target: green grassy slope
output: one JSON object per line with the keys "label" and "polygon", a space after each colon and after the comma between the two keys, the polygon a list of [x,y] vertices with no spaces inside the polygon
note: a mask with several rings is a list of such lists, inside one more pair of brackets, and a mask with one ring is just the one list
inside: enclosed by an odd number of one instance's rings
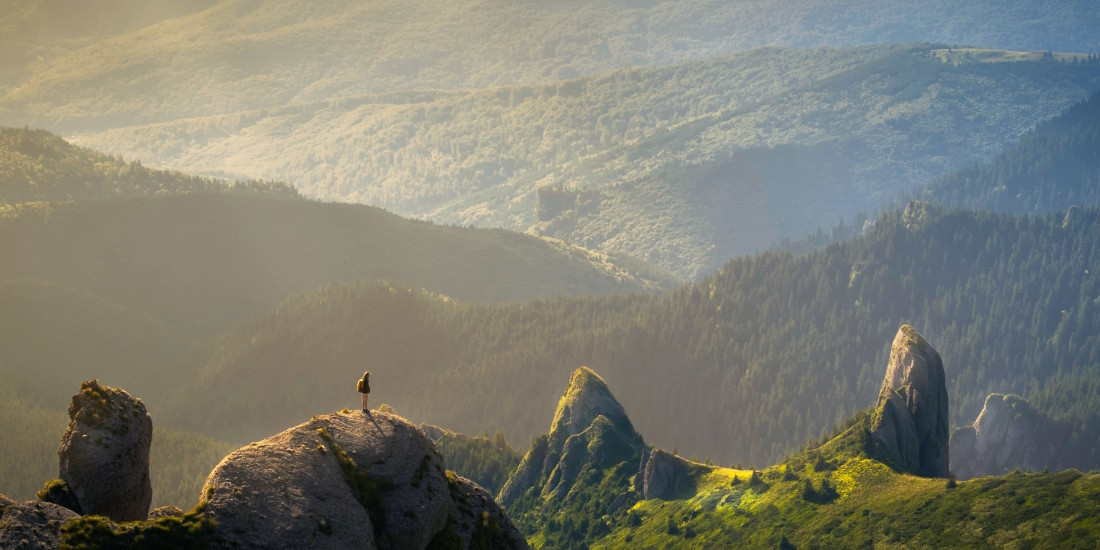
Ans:
{"label": "green grassy slope", "polygon": [[[1010,5],[986,0],[954,5],[846,0],[825,5],[809,0],[773,0],[751,3],[688,0],[676,2],[626,2],[614,0],[517,3],[500,0],[431,1],[414,3],[342,2],[322,6],[302,0],[266,3],[243,0],[225,0],[204,11],[93,44],[36,67],[32,76],[0,100],[0,122],[44,126],[64,131],[91,126],[115,126],[337,98],[356,94],[415,89],[469,89],[503,84],[557,81],[624,66],[667,64],[772,44],[798,47],[908,41],[930,41],[1021,49],[1097,51],[1095,11],[1087,0],[1067,0],[1054,6],[1039,0],[1028,0]],[[52,26],[29,26],[49,36],[75,34],[65,17]],[[64,10],[75,19],[85,12]],[[86,15],[77,22],[98,20]]]}
{"label": "green grassy slope", "polygon": [[127,163],[118,158],[73,145],[58,136],[42,130],[0,127],[0,205],[40,201],[64,201],[98,199],[128,196],[161,196],[173,194],[227,192],[260,194],[290,198],[297,197],[297,192],[288,184],[254,181],[237,182],[231,183],[174,172],[149,169],[136,162]]}
{"label": "green grassy slope", "polygon": [[630,69],[548,85],[497,88],[467,93],[413,93],[363,97],[121,129],[80,136],[81,143],[152,163],[201,172],[292,180],[308,196],[370,203],[439,221],[535,230],[606,252],[643,258],[690,278],[710,273],[728,259],[878,207],[898,194],[957,168],[992,156],[1040,121],[1057,114],[1100,86],[1100,62],[1074,63],[1039,61],[947,64],[928,47],[893,47],[809,50],[759,49],[721,58],[668,67]]}
{"label": "green grassy slope", "polygon": [[[590,542],[590,548],[653,548],[766,547],[823,548],[902,547],[906,548],[985,547],[1092,548],[1100,541],[1100,474],[1069,470],[1059,473],[1015,473],[960,482],[954,488],[942,479],[928,479],[897,473],[881,463],[856,453],[835,453],[830,447],[835,441],[814,452],[830,464],[820,471],[804,456],[760,471],[761,483],[749,483],[751,471],[717,468],[699,479],[696,493],[685,499],[644,501],[601,519],[611,532]],[[835,496],[819,498],[823,482],[835,491]]]}
{"label": "green grassy slope", "polygon": [[898,211],[879,218],[865,236],[801,256],[772,253],[732,261],[713,277],[662,296],[625,296],[551,300],[504,307],[459,305],[389,285],[338,285],[286,301],[278,309],[227,331],[219,340],[192,394],[207,402],[187,426],[231,439],[263,434],[316,411],[355,404],[350,382],[368,368],[375,374],[380,398],[415,418],[473,433],[485,426],[502,426],[512,441],[523,441],[544,428],[541,411],[553,408],[556,383],[580,364],[595,367],[618,389],[638,428],[656,444],[719,460],[762,464],[774,461],[863,406],[878,393],[873,369],[885,361],[886,343],[902,322],[918,327],[945,359],[953,427],[971,423],[989,392],[1012,392],[1031,398],[1049,391],[1051,398],[1035,400],[1043,408],[1071,395],[1076,408],[1054,411],[1084,418],[1100,410],[1100,395],[1095,384],[1074,385],[1100,364],[1100,342],[1094,335],[1100,313],[1100,272],[1091,268],[1100,253],[1099,211],[1085,209],[1078,221],[1063,228],[1063,214],[1029,217],[927,209],[916,205],[908,215]]}

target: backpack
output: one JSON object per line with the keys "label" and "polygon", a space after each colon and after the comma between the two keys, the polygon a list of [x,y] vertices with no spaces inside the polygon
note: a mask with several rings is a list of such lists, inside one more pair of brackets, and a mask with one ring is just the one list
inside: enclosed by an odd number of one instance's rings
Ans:
{"label": "backpack", "polygon": [[360,393],[364,393],[365,387],[364,380],[360,379],[357,384],[357,391]]}

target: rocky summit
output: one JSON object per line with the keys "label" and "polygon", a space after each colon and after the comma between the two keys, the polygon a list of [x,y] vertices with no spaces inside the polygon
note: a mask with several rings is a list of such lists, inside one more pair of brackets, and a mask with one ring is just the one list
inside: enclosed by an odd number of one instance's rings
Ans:
{"label": "rocky summit", "polygon": [[468,480],[448,479],[441,456],[422,430],[400,417],[378,411],[353,411],[321,416],[238,450],[226,457],[207,478],[202,495],[206,515],[215,521],[217,546],[247,548],[347,548],[422,549],[446,539],[467,548],[474,537],[488,537],[504,547],[526,548],[522,538],[492,500],[482,501],[477,496],[488,493]]}
{"label": "rocky summit", "polygon": [[152,438],[152,422],[143,402],[123,390],[101,385],[96,379],[82,383],[80,391],[74,395],[69,410],[70,422],[59,447],[60,476],[77,501],[81,514],[104,516],[116,521],[146,520],[152,497],[152,489],[149,471],[149,454]]}
{"label": "rocky summit", "polygon": [[0,548],[7,550],[40,549],[60,548],[61,542],[60,528],[64,523],[77,516],[73,511],[53,503],[29,501],[21,503],[13,503],[5,506],[0,502],[0,534]]}
{"label": "rocky summit", "polygon": [[938,352],[911,326],[903,325],[896,334],[891,347],[888,366],[875,410],[871,429],[876,454],[899,470],[927,477],[947,477],[949,473],[948,403],[943,365]]}
{"label": "rocky summit", "polygon": [[634,479],[634,488],[640,498],[646,500],[675,498],[694,493],[697,478],[713,468],[686,460],[664,449],[644,450],[640,461],[639,470]]}
{"label": "rocky summit", "polygon": [[1001,474],[1016,469],[1024,470],[1061,469],[1070,466],[1060,453],[1067,442],[1067,434],[1025,400],[1017,396],[993,393],[988,396],[981,411],[972,426],[960,428],[953,433],[950,444],[951,471],[961,480],[980,476]]}
{"label": "rocky summit", "polygon": [[626,460],[637,463],[639,454],[645,446],[641,436],[637,434],[623,408],[611,393],[603,379],[587,367],[579,367],[571,376],[566,392],[559,401],[549,433],[535,441],[501,491],[500,500],[506,506],[536,487],[544,501],[553,501],[567,494],[581,472],[587,468],[605,468]]}

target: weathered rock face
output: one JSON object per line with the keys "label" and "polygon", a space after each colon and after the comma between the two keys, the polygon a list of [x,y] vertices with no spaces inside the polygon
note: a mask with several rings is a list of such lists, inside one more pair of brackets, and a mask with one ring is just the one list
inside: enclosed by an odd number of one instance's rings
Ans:
{"label": "weathered rock face", "polygon": [[711,469],[704,465],[693,463],[662,449],[655,449],[643,451],[638,472],[634,479],[634,490],[645,500],[660,498],[665,499],[675,498],[686,493],[694,493],[697,478]]}
{"label": "weathered rock face", "polygon": [[533,487],[537,487],[545,500],[566,495],[585,465],[603,468],[625,460],[634,461],[645,446],[641,436],[637,434],[624,410],[598,375],[586,367],[580,367],[572,374],[567,390],[560,400],[548,436],[536,440],[502,490],[500,500],[506,507]]}
{"label": "weathered rock face", "polygon": [[54,549],[60,547],[60,529],[63,524],[78,515],[68,509],[51,503],[31,501],[20,503],[13,503],[4,508],[0,528],[0,549]]}
{"label": "weathered rock face", "polygon": [[889,362],[872,423],[872,434],[877,454],[901,470],[928,477],[945,477],[949,475],[948,405],[944,370],[940,356],[912,327],[903,324],[892,343]]}
{"label": "weathered rock face", "polygon": [[152,510],[149,514],[148,519],[152,520],[167,517],[183,517],[185,512],[181,509],[175,506],[162,506]]}
{"label": "weathered rock face", "polygon": [[224,459],[208,477],[201,497],[206,503],[206,513],[216,521],[216,533],[226,547],[261,548],[370,548],[423,549],[442,530],[455,509],[440,455],[422,430],[402,418],[377,411],[367,414],[356,411],[319,417],[264,440],[241,448]]}
{"label": "weathered rock face", "polygon": [[1016,396],[993,393],[988,396],[981,412],[972,426],[957,429],[952,436],[950,444],[951,470],[960,479],[989,475],[997,475],[1016,469],[1027,469],[1040,470],[1044,468],[1061,469],[1065,461],[1059,451],[1065,447],[1056,443],[1065,430],[1045,417],[1025,400]]}
{"label": "weathered rock face", "polygon": [[0,516],[2,516],[3,510],[6,507],[15,504],[15,502],[4,495],[0,492]]}
{"label": "weathered rock face", "polygon": [[60,475],[75,496],[82,513],[102,515],[116,521],[140,520],[147,517],[152,496],[152,490],[149,472],[149,451],[152,439],[152,422],[142,401],[122,390],[100,385],[95,379],[83,383],[80,390],[73,398],[69,410],[70,422],[59,449]]}
{"label": "weathered rock face", "polygon": [[450,482],[451,497],[454,503],[454,529],[463,542],[463,549],[474,547],[501,549],[527,549],[528,545],[525,539],[485,489],[471,480],[455,475]]}

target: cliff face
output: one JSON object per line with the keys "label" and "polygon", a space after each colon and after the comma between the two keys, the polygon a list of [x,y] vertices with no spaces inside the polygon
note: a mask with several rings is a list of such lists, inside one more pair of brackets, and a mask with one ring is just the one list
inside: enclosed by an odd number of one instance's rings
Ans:
{"label": "cliff face", "polygon": [[1068,435],[1063,427],[1043,415],[1021,397],[993,393],[988,396],[982,410],[972,426],[960,428],[953,433],[950,444],[951,464],[952,472],[961,479],[1000,474],[1016,469],[1025,470],[1040,470],[1045,468],[1060,470],[1071,466],[1073,461],[1064,455]]}
{"label": "cliff face", "polygon": [[203,490],[206,514],[215,521],[216,537],[226,547],[257,548],[277,547],[368,548],[422,549],[443,539],[461,541],[462,547],[468,547],[473,536],[491,536],[500,548],[526,548],[526,543],[493,500],[481,498],[488,493],[468,480],[447,474],[438,451],[421,429],[398,416],[376,411],[357,411],[315,417],[310,421],[243,448],[226,457],[209,476]]}
{"label": "cliff face", "polygon": [[105,516],[116,521],[142,520],[147,518],[152,497],[152,489],[149,471],[149,455],[152,438],[152,422],[143,402],[121,389],[100,385],[95,379],[82,383],[80,391],[74,395],[68,412],[71,420],[59,448],[60,478],[66,482],[79,506],[79,513]]}
{"label": "cliff face", "polygon": [[559,401],[549,434],[534,443],[501,491],[500,501],[507,506],[533,488],[537,490],[544,502],[552,502],[565,496],[585,469],[603,469],[628,460],[635,462],[645,446],[641,436],[637,434],[620,403],[613,396],[604,381],[594,372],[586,367],[580,367],[572,374],[567,390]]}
{"label": "cliff face", "polygon": [[900,470],[928,477],[947,477],[949,472],[948,404],[943,363],[937,351],[912,327],[903,324],[896,335],[891,347],[890,358],[873,419],[871,429],[876,454]]}

